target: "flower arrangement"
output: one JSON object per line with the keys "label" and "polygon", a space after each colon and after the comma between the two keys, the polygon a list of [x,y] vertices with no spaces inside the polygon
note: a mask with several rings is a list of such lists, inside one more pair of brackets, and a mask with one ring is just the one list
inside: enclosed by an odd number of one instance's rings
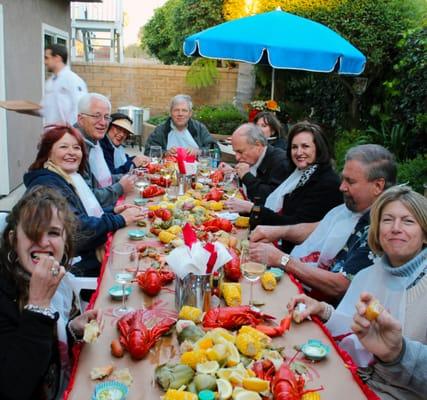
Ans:
{"label": "flower arrangement", "polygon": [[248,104],[249,122],[252,122],[255,117],[259,112],[264,111],[278,112],[280,111],[280,107],[276,101],[271,99],[269,100],[255,100],[251,102]]}

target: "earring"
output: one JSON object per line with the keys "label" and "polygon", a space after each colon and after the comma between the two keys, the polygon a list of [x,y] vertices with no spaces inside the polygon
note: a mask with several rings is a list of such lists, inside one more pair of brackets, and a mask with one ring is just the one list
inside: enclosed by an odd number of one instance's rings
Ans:
{"label": "earring", "polygon": [[7,258],[10,263],[12,264],[16,262],[17,258],[17,257],[16,253],[12,250],[10,250],[7,254]]}

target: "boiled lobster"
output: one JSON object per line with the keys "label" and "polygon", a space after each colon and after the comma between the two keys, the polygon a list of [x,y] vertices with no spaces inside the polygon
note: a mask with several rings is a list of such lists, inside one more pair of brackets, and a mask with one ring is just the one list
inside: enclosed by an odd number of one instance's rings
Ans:
{"label": "boiled lobster", "polygon": [[239,328],[244,325],[250,325],[255,327],[262,321],[275,319],[275,317],[259,312],[254,309],[250,306],[238,306],[234,307],[220,307],[209,310],[205,315],[203,319],[203,326],[206,328],[213,328],[220,327],[231,330]]}
{"label": "boiled lobster", "polygon": [[153,184],[164,187],[170,187],[172,183],[172,179],[168,179],[163,176],[154,176],[150,178],[150,182]]}
{"label": "boiled lobster", "polygon": [[282,336],[286,331],[290,329],[291,324],[292,320],[292,315],[288,315],[280,321],[279,325],[277,326],[257,325],[256,328],[258,330],[270,337]]}
{"label": "boiled lobster", "polygon": [[149,268],[142,273],[138,274],[137,279],[138,284],[145,293],[150,296],[154,296],[158,294],[163,286],[173,281],[176,275],[171,271],[162,268],[158,269],[153,268]]}
{"label": "boiled lobster", "polygon": [[175,323],[176,319],[169,317],[163,319],[151,329],[148,329],[144,323],[144,310],[136,310],[138,311],[131,312],[121,317],[117,324],[118,329],[120,333],[120,342],[126,350],[130,353],[131,357],[138,360],[143,358],[158,339],[172,327]]}
{"label": "boiled lobster", "polygon": [[150,163],[147,165],[147,169],[150,174],[154,174],[160,171],[162,167],[161,164],[155,163]]}
{"label": "boiled lobster", "polygon": [[222,170],[215,170],[210,176],[211,181],[213,185],[217,185],[219,182],[223,181],[224,177],[224,174]]}
{"label": "boiled lobster", "polygon": [[158,208],[158,209],[151,211],[148,212],[148,217],[152,218],[153,217],[157,217],[163,220],[164,221],[169,221],[173,216],[172,211],[166,208]]}
{"label": "boiled lobster", "polygon": [[221,218],[217,218],[207,221],[202,224],[202,229],[207,232],[217,232],[220,230],[222,230],[226,232],[231,232],[233,227],[232,223],[229,220]]}
{"label": "boiled lobster", "polygon": [[165,193],[165,189],[160,187],[156,185],[151,185],[147,187],[142,191],[142,197],[147,198],[153,197],[161,195]]}
{"label": "boiled lobster", "polygon": [[219,201],[222,199],[224,193],[223,191],[218,189],[215,187],[214,186],[205,196],[205,200],[210,201],[208,200]]}
{"label": "boiled lobster", "polygon": [[234,282],[238,282],[242,275],[240,265],[240,258],[239,256],[234,249],[230,248],[229,247],[228,251],[232,257],[232,259],[224,265],[224,274],[226,278],[230,281]]}
{"label": "boiled lobster", "polygon": [[274,400],[295,400],[302,399],[303,395],[307,393],[323,390],[323,387],[315,389],[304,390],[305,381],[303,377],[295,374],[292,370],[289,365],[291,363],[282,363],[275,375],[272,381],[272,391]]}

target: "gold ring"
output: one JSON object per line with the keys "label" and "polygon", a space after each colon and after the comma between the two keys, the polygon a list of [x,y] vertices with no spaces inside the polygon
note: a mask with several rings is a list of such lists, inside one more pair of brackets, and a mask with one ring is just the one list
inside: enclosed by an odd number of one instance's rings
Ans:
{"label": "gold ring", "polygon": [[51,273],[53,277],[54,275],[54,277],[58,275],[59,275],[59,268],[53,267],[51,267]]}

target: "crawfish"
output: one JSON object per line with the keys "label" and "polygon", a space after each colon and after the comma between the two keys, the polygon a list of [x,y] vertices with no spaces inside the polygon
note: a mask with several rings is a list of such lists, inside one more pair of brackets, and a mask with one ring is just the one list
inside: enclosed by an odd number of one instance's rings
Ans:
{"label": "crawfish", "polygon": [[154,296],[158,294],[163,286],[173,281],[176,275],[171,271],[160,269],[149,268],[137,276],[137,280],[138,284],[144,292],[150,296]]}
{"label": "crawfish", "polygon": [[304,394],[321,390],[324,388],[322,387],[315,389],[304,390],[305,381],[303,377],[294,373],[290,367],[290,362],[288,363],[282,363],[275,375],[272,382],[272,391],[274,400],[297,400],[301,399]]}
{"label": "crawfish", "polygon": [[256,326],[263,320],[269,320],[274,319],[274,317],[257,311],[249,306],[238,306],[236,307],[221,307],[212,309],[205,314],[203,321],[203,326],[206,328],[212,328],[221,327],[227,329],[237,329],[244,325]]}
{"label": "crawfish", "polygon": [[144,357],[160,336],[167,332],[176,321],[176,319],[168,317],[163,319],[151,329],[148,329],[144,323],[144,310],[138,310],[125,315],[117,322],[117,326],[120,333],[120,342],[126,350],[130,353],[131,357],[138,360]]}
{"label": "crawfish", "polygon": [[282,336],[286,331],[290,329],[290,327],[292,319],[292,315],[288,315],[280,321],[279,325],[277,326],[258,325],[257,324],[256,329],[262,332],[270,337]]}

